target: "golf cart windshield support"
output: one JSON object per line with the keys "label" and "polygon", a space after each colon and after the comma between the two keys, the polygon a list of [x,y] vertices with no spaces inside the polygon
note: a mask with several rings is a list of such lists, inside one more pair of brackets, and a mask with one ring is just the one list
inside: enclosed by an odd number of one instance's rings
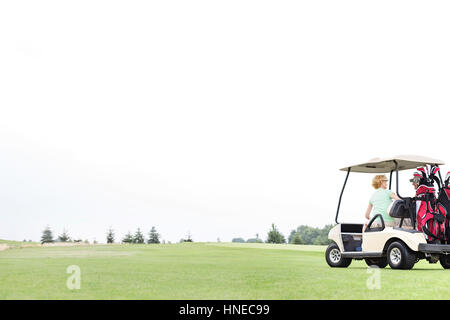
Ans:
{"label": "golf cart windshield support", "polygon": [[347,182],[350,171],[351,171],[351,167],[350,166],[347,170],[347,174],[345,179],[344,184],[341,191],[338,204],[337,209],[335,220],[336,224],[338,224],[338,217],[341,201],[344,190]]}
{"label": "golf cart windshield support", "polygon": [[389,190],[391,190],[392,182],[392,178],[393,170],[390,171],[389,186]]}
{"label": "golf cart windshield support", "polygon": [[393,160],[395,164],[396,178],[396,192],[397,196],[401,199],[405,199],[401,196],[400,197],[399,190],[399,179],[398,166],[398,162],[395,160]]}

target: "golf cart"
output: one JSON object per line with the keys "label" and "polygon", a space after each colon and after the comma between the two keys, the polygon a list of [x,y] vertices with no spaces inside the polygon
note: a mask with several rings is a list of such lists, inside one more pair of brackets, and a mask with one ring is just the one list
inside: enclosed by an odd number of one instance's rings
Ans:
{"label": "golf cart", "polygon": [[[368,162],[339,169],[347,172],[342,190],[339,199],[335,220],[337,225],[330,230],[328,238],[333,241],[326,250],[326,261],[332,267],[348,267],[353,259],[360,260],[364,259],[368,265],[383,268],[389,264],[392,269],[411,269],[418,260],[425,259],[431,263],[439,261],[445,269],[450,269],[450,244],[434,243],[428,243],[424,232],[417,230],[415,224],[416,212],[414,198],[402,197],[399,193],[399,183],[398,172],[428,165],[440,166],[444,164],[443,161],[419,156],[397,156],[392,158],[374,159]],[[411,205],[397,218],[401,218],[398,227],[386,227],[382,215],[378,214],[372,217],[368,223],[365,231],[363,233],[363,224],[351,223],[339,223],[338,218],[342,197],[350,172],[371,173],[381,174],[390,173],[389,188],[391,190],[392,177],[394,172],[396,179],[396,192],[398,197]],[[402,226],[404,218],[410,218],[413,226],[409,228]]]}

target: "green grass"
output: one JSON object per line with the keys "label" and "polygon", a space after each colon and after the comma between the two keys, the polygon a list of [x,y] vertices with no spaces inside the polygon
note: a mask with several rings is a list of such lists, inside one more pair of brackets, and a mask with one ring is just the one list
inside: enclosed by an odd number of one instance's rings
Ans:
{"label": "green grass", "polygon": [[[370,275],[364,261],[354,261],[347,269],[331,268],[325,262],[324,253],[325,247],[284,245],[213,243],[184,243],[159,245],[108,245],[61,247],[17,247],[0,252],[0,299],[419,299],[448,299],[447,286],[450,281],[450,270],[445,270],[439,265],[421,261],[411,270],[392,270],[388,267],[380,271],[380,289],[368,290],[366,283]],[[81,290],[69,290],[66,286],[67,275],[66,270],[69,265],[78,265],[81,269]]]}
{"label": "green grass", "polygon": [[4,240],[0,239],[0,245],[8,245],[8,247],[19,247],[25,245],[29,245],[27,246],[33,245],[37,245],[37,242],[24,242],[20,241]]}

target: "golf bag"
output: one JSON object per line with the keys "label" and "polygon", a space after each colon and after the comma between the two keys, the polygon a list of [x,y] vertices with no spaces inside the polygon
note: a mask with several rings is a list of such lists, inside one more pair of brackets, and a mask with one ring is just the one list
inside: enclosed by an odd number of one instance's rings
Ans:
{"label": "golf bag", "polygon": [[435,175],[439,172],[439,167],[432,166],[428,171],[428,168],[418,168],[418,173],[414,175],[420,176],[420,184],[416,191],[416,216],[417,230],[422,231],[425,235],[427,242],[431,243],[442,242],[446,242],[446,231],[445,227],[447,211],[443,205],[437,201],[435,194],[434,182],[437,182],[440,190],[441,190],[439,178]]}
{"label": "golf bag", "polygon": [[[439,191],[438,198],[438,202],[446,211],[446,213],[450,212],[450,172],[448,172],[444,182],[441,187]],[[448,214],[446,214],[445,225],[445,231],[446,229],[445,238],[446,238],[444,242],[449,243],[450,237],[449,218]]]}

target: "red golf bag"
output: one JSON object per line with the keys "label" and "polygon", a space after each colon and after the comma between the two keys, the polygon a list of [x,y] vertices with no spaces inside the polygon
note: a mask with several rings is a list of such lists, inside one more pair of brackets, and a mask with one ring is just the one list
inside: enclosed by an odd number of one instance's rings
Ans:
{"label": "red golf bag", "polygon": [[[450,213],[450,172],[448,172],[445,180],[440,190],[439,191],[438,199],[438,203],[445,208],[447,214],[449,211]],[[445,237],[446,243],[449,243],[450,238],[449,217],[446,213],[445,225],[445,228],[446,232]]]}
{"label": "red golf bag", "polygon": [[425,234],[426,242],[433,243],[444,243],[446,240],[446,221],[447,211],[443,205],[437,201],[435,194],[434,181],[438,182],[439,187],[441,191],[439,178],[435,175],[439,172],[439,167],[432,166],[428,172],[423,168],[418,168],[419,174],[421,178],[419,187],[416,191],[416,217],[417,229]]}

